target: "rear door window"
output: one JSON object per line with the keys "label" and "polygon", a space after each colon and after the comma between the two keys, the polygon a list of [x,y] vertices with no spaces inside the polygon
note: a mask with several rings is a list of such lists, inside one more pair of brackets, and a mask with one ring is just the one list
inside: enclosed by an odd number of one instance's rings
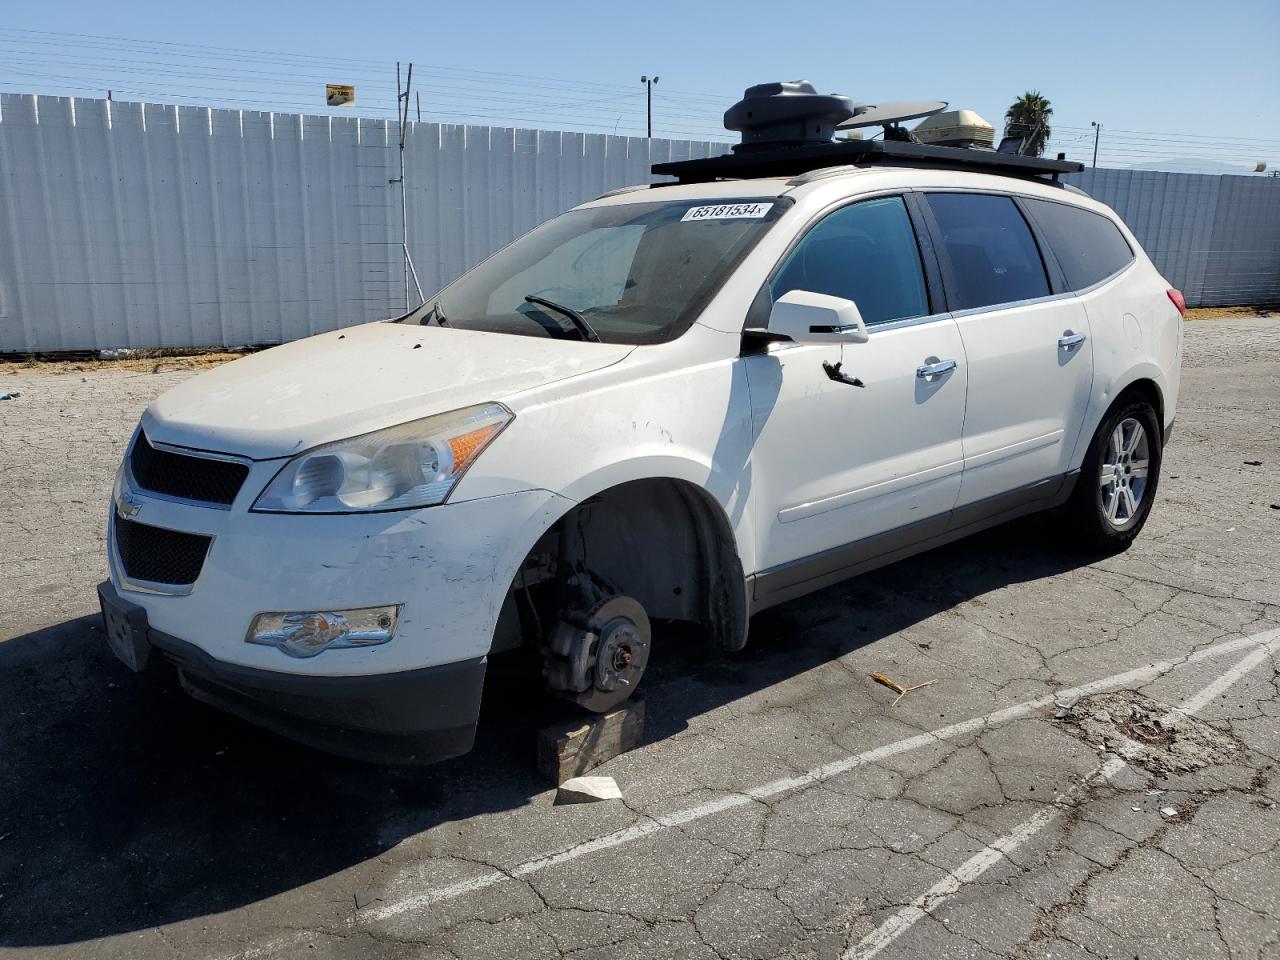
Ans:
{"label": "rear door window", "polygon": [[1079,290],[1092,285],[1114,274],[1131,263],[1135,255],[1118,227],[1107,217],[1083,209],[1052,201],[1024,199],[1026,206],[1060,264],[1069,290]]}
{"label": "rear door window", "polygon": [[773,281],[770,292],[774,301],[791,290],[802,290],[853,300],[867,325],[927,315],[929,310],[925,281],[915,234],[902,198],[896,196],[853,203],[828,215],[803,236]]}
{"label": "rear door window", "polygon": [[940,240],[945,262],[948,300],[953,310],[971,309],[1047,296],[1050,290],[1044,264],[1032,233],[1014,201],[1006,196],[960,193],[934,193],[926,195],[928,204],[941,234]]}

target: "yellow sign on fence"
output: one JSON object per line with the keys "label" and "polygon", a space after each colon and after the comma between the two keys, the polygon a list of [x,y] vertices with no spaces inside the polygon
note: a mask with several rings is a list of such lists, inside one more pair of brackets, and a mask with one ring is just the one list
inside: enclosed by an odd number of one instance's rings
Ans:
{"label": "yellow sign on fence", "polygon": [[347,105],[353,105],[355,101],[355,87],[351,85],[326,84],[326,104],[331,107],[337,107]]}

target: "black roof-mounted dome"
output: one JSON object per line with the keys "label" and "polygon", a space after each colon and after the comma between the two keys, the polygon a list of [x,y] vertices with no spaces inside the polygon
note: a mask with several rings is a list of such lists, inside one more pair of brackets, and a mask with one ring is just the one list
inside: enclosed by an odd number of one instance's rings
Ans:
{"label": "black roof-mounted dome", "polygon": [[741,143],[733,147],[736,153],[787,144],[791,145],[832,142],[837,125],[852,118],[858,106],[849,98],[835,94],[821,95],[809,81],[799,80],[760,84],[747,88],[742,99],[724,113],[724,125],[727,129],[741,133]]}

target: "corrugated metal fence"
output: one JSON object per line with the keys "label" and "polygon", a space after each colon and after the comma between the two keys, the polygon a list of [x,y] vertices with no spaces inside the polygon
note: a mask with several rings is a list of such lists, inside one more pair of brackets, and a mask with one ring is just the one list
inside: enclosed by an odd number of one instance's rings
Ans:
{"label": "corrugated metal fence", "polygon": [[[397,174],[398,127],[393,122],[0,94],[0,352],[271,343],[395,314],[404,302]],[[407,207],[413,256],[423,288],[429,293],[540,221],[616,186],[648,181],[650,163],[720,153],[725,144],[498,128],[414,123],[407,132]],[[1071,178],[1123,214],[1165,274],[1187,294],[1188,303],[1244,303],[1280,299],[1280,180],[1105,170]]]}
{"label": "corrugated metal fence", "polygon": [[[132,347],[256,344],[278,342],[402,312],[404,295],[398,187],[388,182],[398,174],[398,127],[395,122],[0,94],[0,352],[55,351]],[[502,128],[413,123],[406,134],[407,205],[412,254],[423,289],[429,294],[534,225],[611,188],[650,180],[650,163],[720,153],[722,144]]]}
{"label": "corrugated metal fence", "polygon": [[1189,306],[1280,303],[1280,178],[1183,174],[1142,171],[1098,169],[1063,178],[1113,208],[1123,218],[1164,276],[1183,292]]}

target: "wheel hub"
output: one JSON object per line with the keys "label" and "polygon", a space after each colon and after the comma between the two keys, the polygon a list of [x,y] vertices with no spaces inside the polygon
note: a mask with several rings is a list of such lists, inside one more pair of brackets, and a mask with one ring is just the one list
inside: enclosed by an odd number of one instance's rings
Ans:
{"label": "wheel hub", "polygon": [[624,701],[637,688],[647,663],[651,638],[648,618],[642,606],[630,597],[615,596],[598,603],[590,611],[562,620],[555,629],[547,656],[547,676],[551,687],[593,712],[606,712]]}

